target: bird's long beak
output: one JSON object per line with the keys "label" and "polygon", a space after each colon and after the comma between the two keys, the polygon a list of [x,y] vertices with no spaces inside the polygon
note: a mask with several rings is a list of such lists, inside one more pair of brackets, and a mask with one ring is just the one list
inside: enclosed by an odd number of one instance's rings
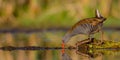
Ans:
{"label": "bird's long beak", "polygon": [[62,49],[66,48],[65,47],[65,43],[63,41],[62,43]]}
{"label": "bird's long beak", "polygon": [[62,54],[64,54],[65,50],[65,44],[63,40],[62,42]]}

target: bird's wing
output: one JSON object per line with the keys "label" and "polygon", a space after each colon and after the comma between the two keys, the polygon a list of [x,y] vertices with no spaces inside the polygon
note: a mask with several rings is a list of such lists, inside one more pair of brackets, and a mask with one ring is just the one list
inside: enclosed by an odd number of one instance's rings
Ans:
{"label": "bird's wing", "polygon": [[72,35],[83,34],[87,34],[91,33],[92,29],[93,29],[93,25],[88,23],[84,23],[84,24],[79,25],[74,28],[71,32]]}
{"label": "bird's wing", "polygon": [[92,30],[93,26],[91,24],[86,23],[78,25],[73,28],[72,28],[67,32],[63,38],[63,40],[65,43],[69,41],[71,37],[76,35],[79,34],[89,34]]}
{"label": "bird's wing", "polygon": [[92,25],[90,22],[90,19],[83,19],[85,20],[81,20],[77,23],[67,32],[63,38],[63,40],[65,43],[69,41],[72,36],[79,34],[83,34],[88,33],[93,26]]}

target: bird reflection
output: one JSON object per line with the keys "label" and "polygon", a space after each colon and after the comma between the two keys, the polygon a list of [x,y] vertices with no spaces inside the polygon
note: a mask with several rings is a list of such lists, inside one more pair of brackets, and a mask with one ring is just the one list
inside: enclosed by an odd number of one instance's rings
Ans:
{"label": "bird reflection", "polygon": [[[94,52],[88,52],[90,51],[86,50],[82,49],[84,50],[76,50],[76,52],[74,52],[78,55],[77,59],[83,60],[87,59],[88,60],[96,59],[94,60],[102,60],[103,56],[102,58],[103,55],[102,52],[96,52],[92,51]],[[71,55],[66,53],[65,51],[63,55],[62,53],[62,60],[74,60],[71,58],[74,58],[74,53],[71,57]]]}
{"label": "bird reflection", "polygon": [[[94,52],[96,51],[89,52],[89,50],[83,50],[85,49],[81,50],[76,50],[76,52],[75,52],[78,56],[77,60],[78,59],[85,60],[83,59],[92,60],[93,59],[98,60],[102,60],[103,56],[102,58],[103,54],[102,52]],[[74,58],[74,53],[71,57],[71,55],[66,53],[65,51],[63,55],[62,53],[62,60],[74,60],[71,58]],[[79,56],[80,56],[80,57],[79,58]]]}
{"label": "bird reflection", "polygon": [[72,60],[70,56],[68,54],[64,53],[63,55],[62,53],[62,60]]}
{"label": "bird reflection", "polygon": [[[98,59],[96,60],[102,60],[103,52],[93,49],[90,49],[88,45],[86,45],[92,42],[93,39],[94,41],[94,37],[92,40],[86,39],[82,41],[77,43],[76,46],[77,47],[69,52],[75,51],[74,52],[74,53],[73,52],[71,57],[71,54],[70,54],[65,53],[69,51],[65,51],[70,49],[64,49],[64,53],[62,53],[62,60],[74,60],[72,59],[76,60],[74,58],[78,59],[79,60],[79,59],[84,60],[85,59],[89,60],[96,59],[94,60]],[[74,54],[75,52],[77,54]],[[78,57],[76,57],[77,55]],[[79,57],[79,56],[80,56],[81,57]]]}
{"label": "bird reflection", "polygon": [[77,49],[76,54],[80,55],[91,58],[95,58],[99,56],[103,55],[102,52],[97,52],[91,49],[90,50],[82,49],[83,50],[78,50]]}

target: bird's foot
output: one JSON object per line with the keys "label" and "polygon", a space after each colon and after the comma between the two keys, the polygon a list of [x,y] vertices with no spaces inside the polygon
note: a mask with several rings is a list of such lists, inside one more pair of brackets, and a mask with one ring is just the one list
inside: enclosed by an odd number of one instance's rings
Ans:
{"label": "bird's foot", "polygon": [[96,45],[101,45],[105,42],[102,41],[100,41],[95,44]]}

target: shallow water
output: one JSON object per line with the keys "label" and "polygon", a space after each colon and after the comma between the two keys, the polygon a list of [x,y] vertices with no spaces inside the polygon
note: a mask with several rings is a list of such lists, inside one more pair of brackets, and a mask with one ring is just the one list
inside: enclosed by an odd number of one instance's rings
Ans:
{"label": "shallow water", "polygon": [[119,55],[120,57],[120,52],[119,51],[107,50],[98,50],[99,52],[92,51],[92,53],[88,53],[82,52],[78,51],[80,52],[76,52],[76,50],[65,50],[68,51],[63,54],[62,55],[61,50],[42,50],[36,51],[38,50],[34,51],[25,51],[21,50],[13,51],[1,51],[0,49],[0,60],[119,60],[120,59]]}
{"label": "shallow water", "polygon": [[[16,50],[10,51],[5,51],[1,49],[0,52],[0,60],[119,60],[120,58],[120,52],[118,48],[117,50],[111,49],[113,50],[109,49],[92,49],[88,50],[84,49],[79,50],[73,49],[69,50],[71,49],[65,49],[65,52],[63,53],[62,54],[61,49],[49,49],[29,50],[30,49],[23,50],[25,49],[21,50],[20,49]],[[12,46],[15,47],[24,47],[29,46],[44,47],[42,48],[47,47],[53,48],[56,47],[61,47],[61,43],[62,37],[63,37],[65,32],[61,31],[57,31],[57,32],[52,31],[50,32],[36,32],[26,33],[22,32],[18,33],[1,33],[0,36],[0,47]],[[120,41],[119,36],[120,38],[120,32],[118,31],[106,31],[104,35],[104,39],[107,40],[109,40]],[[76,44],[77,40],[87,38],[86,36],[75,36],[77,37],[73,37],[68,43],[67,46],[75,46],[75,42]],[[99,34],[96,34],[95,36],[98,40],[99,38]]]}

